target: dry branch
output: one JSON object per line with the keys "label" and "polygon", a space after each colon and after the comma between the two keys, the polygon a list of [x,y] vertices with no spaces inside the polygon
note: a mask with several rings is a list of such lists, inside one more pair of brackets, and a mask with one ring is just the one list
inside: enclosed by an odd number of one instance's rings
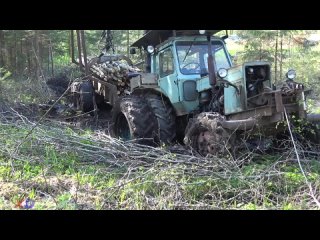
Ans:
{"label": "dry branch", "polygon": [[[283,166],[295,164],[294,149],[286,142],[286,151],[268,168],[262,170],[258,169],[248,174],[238,166],[238,162],[250,163],[259,156],[252,152],[247,152],[235,162],[229,159],[214,156],[202,157],[187,149],[182,146],[169,147],[153,147],[138,144],[134,141],[124,142],[109,136],[103,131],[96,131],[89,135],[82,130],[54,120],[46,119],[37,123],[33,120],[28,118],[14,108],[0,113],[0,124],[4,127],[18,129],[24,132],[32,132],[27,141],[21,142],[21,132],[15,131],[10,133],[10,139],[16,139],[13,145],[8,149],[3,141],[0,150],[1,155],[18,161],[11,161],[15,169],[26,162],[42,164],[43,168],[42,177],[51,179],[47,172],[54,166],[48,159],[44,164],[45,149],[49,147],[60,153],[74,153],[77,157],[76,165],[80,168],[84,168],[90,165],[98,165],[103,166],[100,170],[104,175],[116,174],[120,176],[115,184],[105,189],[100,193],[103,197],[104,201],[100,208],[106,209],[113,208],[123,208],[136,209],[133,199],[129,198],[120,203],[118,199],[120,193],[128,187],[135,188],[152,184],[153,188],[161,190],[161,194],[157,196],[147,192],[139,192],[143,200],[143,208],[152,209],[232,209],[243,208],[244,204],[254,202],[258,205],[262,205],[266,201],[272,204],[272,209],[281,209],[282,203],[287,201],[306,202],[308,208],[318,208],[314,200],[309,194],[308,185],[315,189],[319,187],[319,182],[303,183],[299,189],[290,195],[275,191],[271,191],[268,184],[272,184],[280,188],[284,188],[287,172],[283,170]],[[76,189],[74,199],[77,204],[84,204],[86,196],[99,193],[75,182]],[[300,162],[306,175],[313,169],[308,166],[312,160],[302,157]],[[195,189],[193,193],[201,196],[194,198],[189,198],[187,189]],[[42,189],[40,191],[54,198],[53,194]],[[2,139],[6,139],[5,132],[2,132]],[[12,152],[18,145],[21,145],[16,152]],[[51,184],[48,179],[47,184]],[[314,197],[318,197],[315,192]]]}

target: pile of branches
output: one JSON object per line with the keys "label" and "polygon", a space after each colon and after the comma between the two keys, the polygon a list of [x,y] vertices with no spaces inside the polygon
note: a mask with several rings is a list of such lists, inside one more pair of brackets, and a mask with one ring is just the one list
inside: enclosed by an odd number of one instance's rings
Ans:
{"label": "pile of branches", "polygon": [[[288,141],[287,146],[275,161],[263,168],[255,167],[245,168],[258,159],[262,163],[267,156],[258,155],[253,152],[247,152],[236,160],[214,156],[202,157],[190,149],[186,149],[182,146],[164,147],[155,147],[140,145],[133,141],[124,142],[113,138],[101,131],[97,131],[89,135],[84,135],[82,130],[70,127],[60,122],[55,122],[48,119],[41,122],[35,122],[27,118],[16,111],[7,111],[0,114],[0,125],[12,129],[21,129],[26,135],[21,137],[21,131],[10,131],[10,135],[0,138],[0,155],[13,160],[11,164],[13,169],[26,161],[30,164],[43,165],[46,154],[45,150],[49,147],[60,153],[73,153],[77,157],[76,164],[81,167],[96,165],[102,166],[103,175],[109,175],[120,174],[115,183],[111,186],[98,191],[75,183],[77,203],[86,203],[86,209],[94,209],[94,203],[90,203],[88,196],[100,195],[104,202],[100,208],[107,209],[123,208],[136,209],[135,199],[139,193],[140,209],[236,209],[250,207],[252,203],[265,209],[269,205],[271,209],[282,209],[285,202],[304,203],[304,208],[313,209],[318,207],[313,198],[320,198],[319,188],[320,181],[316,179],[308,183],[302,179],[299,186],[287,185],[292,177],[286,168],[291,165],[297,167],[297,159],[293,148]],[[301,157],[300,161],[307,176],[313,176],[312,163],[300,145],[299,150]],[[139,190],[127,192],[125,200],[121,200],[124,189],[141,189],[141,185],[151,186],[149,191]],[[55,162],[46,161],[45,168],[54,168]],[[43,177],[50,179],[50,171],[44,171]],[[9,137],[15,141],[13,145],[8,145],[7,141]],[[313,189],[313,196],[310,195],[309,187]],[[3,136],[9,133],[1,132]],[[47,184],[51,184],[48,179]]]}
{"label": "pile of branches", "polygon": [[106,61],[102,63],[98,63],[98,62],[91,64],[90,65],[90,71],[92,71],[94,75],[100,79],[117,86],[118,91],[118,95],[129,94],[130,90],[130,78],[133,76],[137,76],[140,71],[141,70],[137,68],[129,65],[125,60],[118,60],[114,61]]}
{"label": "pile of branches", "polygon": [[[239,162],[213,156],[209,158],[202,157],[198,153],[191,151],[187,151],[185,147],[178,145],[165,148],[142,145],[138,143],[139,139],[124,142],[121,140],[114,138],[102,131],[98,130],[91,135],[85,137],[80,134],[86,131],[75,127],[73,134],[68,134],[69,129],[72,125],[50,119],[46,119],[41,122],[36,122],[12,109],[8,111],[0,113],[0,120],[1,124],[8,125],[30,131],[32,138],[36,140],[39,150],[44,149],[47,144],[54,145],[57,150],[61,151],[77,153],[81,161],[87,162],[91,164],[102,162],[108,164],[110,168],[128,168],[149,167],[158,162],[170,164],[182,164],[186,166],[193,166],[189,169],[185,169],[185,171],[202,176],[207,175],[211,175],[213,170],[218,172],[224,169],[231,169],[239,168]],[[17,149],[9,156],[20,160],[21,154],[20,149],[26,143],[30,143],[26,133],[26,138],[17,137]],[[2,153],[8,156],[9,152],[6,152],[7,149],[0,149]],[[88,141],[88,144],[82,143]]]}

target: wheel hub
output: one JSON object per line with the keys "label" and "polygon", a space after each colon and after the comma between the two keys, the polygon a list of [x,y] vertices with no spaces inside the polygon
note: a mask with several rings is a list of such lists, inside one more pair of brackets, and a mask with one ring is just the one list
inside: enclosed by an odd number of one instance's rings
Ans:
{"label": "wheel hub", "polygon": [[214,154],[218,151],[217,146],[220,144],[215,141],[215,137],[214,134],[208,131],[204,131],[200,133],[197,140],[197,143],[200,154],[204,155],[202,156],[206,156],[209,154]]}

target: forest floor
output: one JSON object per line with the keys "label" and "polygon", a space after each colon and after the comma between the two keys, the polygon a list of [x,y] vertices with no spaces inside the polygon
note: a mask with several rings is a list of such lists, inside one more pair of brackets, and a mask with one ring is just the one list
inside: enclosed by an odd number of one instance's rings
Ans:
{"label": "forest floor", "polygon": [[306,150],[298,142],[301,168],[291,143],[287,141],[281,151],[265,153],[255,151],[245,152],[235,162],[231,157],[221,158],[212,156],[202,157],[181,145],[153,147],[139,145],[134,142],[123,142],[108,136],[108,113],[100,114],[96,122],[88,115],[81,115],[76,120],[75,115],[64,117],[54,112],[39,122],[39,118],[43,113],[43,105],[19,103],[15,107],[3,105],[0,115],[0,209],[166,209],[319,209],[320,191],[320,149]]}
{"label": "forest floor", "polygon": [[39,104],[42,100],[30,100],[30,94],[36,95],[36,87],[30,88],[30,82],[16,84],[1,81],[2,99],[0,103],[0,209],[73,209],[77,210],[84,209],[320,209],[320,147],[306,144],[296,140],[299,161],[291,140],[284,140],[281,146],[264,151],[256,149],[239,152],[236,160],[229,156],[221,157],[211,156],[203,157],[190,149],[178,144],[171,146],[162,145],[157,147],[140,145],[134,141],[123,142],[110,136],[110,111],[100,111],[96,119],[87,114],[82,114],[69,108],[66,100],[62,101],[49,111],[50,104]]}

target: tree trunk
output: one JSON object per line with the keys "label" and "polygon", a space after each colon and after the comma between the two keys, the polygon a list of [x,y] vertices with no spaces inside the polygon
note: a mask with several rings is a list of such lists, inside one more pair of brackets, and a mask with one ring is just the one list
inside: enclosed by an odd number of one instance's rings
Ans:
{"label": "tree trunk", "polygon": [[4,34],[3,30],[0,30],[0,68],[4,66]]}
{"label": "tree trunk", "polygon": [[14,71],[13,71],[15,76],[17,76],[18,72],[17,70],[18,68],[18,54],[17,39],[17,30],[14,30]]}
{"label": "tree trunk", "polygon": [[27,74],[29,78],[31,75],[31,61],[30,46],[30,41],[25,41],[25,46],[27,58]]}
{"label": "tree trunk", "polygon": [[74,30],[71,30],[70,33],[70,41],[69,45],[70,51],[71,62],[76,64],[77,63],[75,59],[75,52],[74,37]]}
{"label": "tree trunk", "polygon": [[21,38],[20,40],[20,47],[19,58],[20,58],[18,62],[19,63],[18,66],[18,73],[21,75],[23,72],[23,70],[25,66],[25,55],[23,53],[23,42]]}
{"label": "tree trunk", "polygon": [[[39,34],[38,32],[38,52],[37,57],[38,55],[38,61],[39,61],[38,63],[41,69],[40,68],[40,73],[41,75],[45,74],[43,72],[42,66],[43,64],[44,52],[45,52],[44,49],[43,35],[43,31],[42,30],[38,30]],[[42,77],[44,77],[43,75]]]}
{"label": "tree trunk", "polygon": [[89,74],[89,71],[87,62],[87,58],[86,43],[85,39],[84,30],[80,30],[81,45],[83,54],[84,63],[84,67],[86,76],[90,75]]}
{"label": "tree trunk", "polygon": [[278,36],[279,30],[277,30],[276,40],[275,53],[275,80],[274,80],[276,84],[277,82],[277,65],[278,59],[277,61],[278,49]]}
{"label": "tree trunk", "polygon": [[282,72],[283,68],[282,70],[283,64],[283,35],[281,32],[280,41],[280,79],[282,79],[283,75],[282,77]]}
{"label": "tree trunk", "polygon": [[54,77],[54,69],[53,54],[53,50],[51,40],[50,38],[50,53],[51,65],[52,77]]}
{"label": "tree trunk", "polygon": [[129,39],[130,41],[129,36],[130,30],[127,30],[127,56],[129,59],[130,55],[130,46]]}
{"label": "tree trunk", "polygon": [[10,62],[9,67],[10,71],[14,73],[15,69],[15,51],[14,46],[10,46],[10,54],[9,52],[10,56],[9,54]]}
{"label": "tree trunk", "polygon": [[259,59],[261,62],[262,58],[262,43],[260,42],[259,56]]}
{"label": "tree trunk", "polygon": [[[37,30],[35,30],[34,42],[33,46],[34,50],[35,57],[34,55],[35,61],[35,66],[36,66],[35,70],[36,76],[35,75],[36,79],[36,80],[40,81],[40,66],[41,68],[40,64],[41,60],[40,62],[39,51],[39,31]],[[38,57],[38,61],[37,59]]]}
{"label": "tree trunk", "polygon": [[77,38],[78,55],[79,61],[78,59],[79,63],[79,66],[81,71],[84,71],[85,70],[83,65],[82,62],[83,62],[82,59],[81,44],[80,30],[76,30]]}

